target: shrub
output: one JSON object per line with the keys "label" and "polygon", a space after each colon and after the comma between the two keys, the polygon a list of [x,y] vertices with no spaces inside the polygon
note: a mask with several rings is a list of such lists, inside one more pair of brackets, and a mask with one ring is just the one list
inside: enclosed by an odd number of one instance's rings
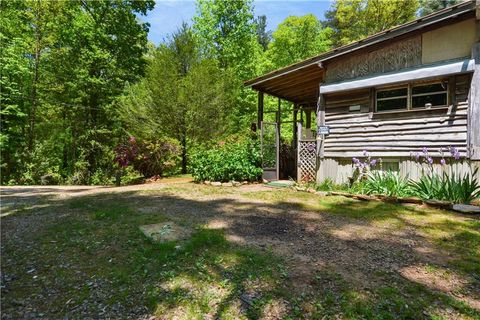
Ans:
{"label": "shrub", "polygon": [[[420,164],[426,165],[427,171],[422,166],[422,175],[419,181],[411,181],[410,184],[415,194],[424,200],[428,200],[432,199],[449,201],[455,203],[469,203],[480,196],[480,183],[476,177],[479,169],[475,169],[471,174],[466,172],[463,176],[458,173],[448,173],[444,171],[440,174],[436,173],[433,168],[433,159],[430,155],[428,149],[424,147],[421,153],[418,152],[412,153],[412,157]],[[461,159],[461,155],[457,148],[451,146],[447,148],[440,148],[441,159],[440,163],[443,167],[448,163],[444,156],[446,152],[450,153],[449,162],[453,164]]]}
{"label": "shrub", "polygon": [[459,174],[448,174],[445,172],[441,175],[434,173],[423,175],[419,181],[411,181],[411,185],[415,194],[425,200],[433,199],[450,201],[454,203],[469,203],[480,196],[480,183],[475,176],[477,175],[478,169],[475,169],[472,174],[466,173],[462,176]]}
{"label": "shrub", "polygon": [[262,173],[260,151],[259,145],[257,140],[243,137],[231,136],[227,141],[223,141],[211,147],[202,147],[196,150],[190,157],[189,170],[196,181],[205,181],[205,180],[226,182],[227,181],[254,181],[259,179]]}
{"label": "shrub", "polygon": [[121,168],[125,168],[132,166],[133,170],[140,173],[145,177],[158,176],[162,176],[167,172],[177,167],[180,157],[180,147],[176,140],[170,139],[159,139],[152,141],[139,141],[134,137],[129,137],[128,141],[120,144],[115,148],[115,161]]}
{"label": "shrub", "polygon": [[366,180],[361,184],[361,188],[364,193],[369,194],[374,194],[385,195],[391,197],[403,197],[410,196],[414,193],[407,177],[401,177],[398,172],[388,171],[371,171]]}

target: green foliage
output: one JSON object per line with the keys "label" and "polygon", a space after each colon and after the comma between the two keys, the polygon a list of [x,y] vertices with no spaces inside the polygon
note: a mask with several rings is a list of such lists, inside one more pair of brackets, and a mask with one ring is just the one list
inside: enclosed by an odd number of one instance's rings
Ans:
{"label": "green foliage", "polygon": [[408,177],[401,177],[398,172],[390,171],[380,171],[376,170],[369,173],[367,179],[362,182],[359,186],[363,193],[370,194],[385,195],[391,197],[406,197],[412,195],[412,189],[409,183]]}
{"label": "green foliage", "polygon": [[138,84],[128,87],[124,96],[119,101],[118,114],[129,132],[141,140],[152,141],[159,136],[167,136],[180,142],[182,154],[182,169],[185,174],[187,163],[187,155],[191,145],[218,138],[224,133],[232,122],[231,117],[239,84],[231,71],[220,69],[216,61],[209,59],[200,59],[197,44],[190,28],[185,25],[176,32],[167,43],[160,46],[153,54],[149,63],[145,78]]}
{"label": "green foliage", "polygon": [[441,10],[456,4],[460,3],[462,0],[419,0],[420,4],[420,16],[424,16],[432,13],[436,11]]}
{"label": "green foliage", "polygon": [[338,0],[333,3],[331,8],[325,15],[327,20],[325,24],[333,29],[333,40],[335,46],[341,46],[373,34],[393,27],[415,19],[419,4],[418,0],[392,0],[388,1],[382,0]]}
{"label": "green foliage", "polygon": [[215,0],[211,1],[205,0],[197,0],[197,16],[194,17],[194,29],[199,39],[203,54],[207,57],[213,58],[219,62],[220,67],[225,69],[232,68],[240,79],[246,79],[256,75],[256,70],[255,57],[260,53],[261,47],[257,41],[256,30],[253,13],[253,0],[243,0],[233,1]]}
{"label": "green foliage", "polygon": [[0,2],[2,18],[0,37],[2,48],[0,55],[2,99],[0,145],[2,156],[2,183],[13,181],[17,183],[39,183],[39,178],[43,175],[59,174],[66,182],[85,183],[97,183],[112,172],[113,167],[111,151],[121,130],[119,121],[112,109],[112,103],[123,90],[124,84],[136,82],[144,73],[148,26],[137,19],[137,14],[144,14],[153,8],[154,1],[134,1],[118,0],[96,1],[13,1]]}
{"label": "green foliage", "polygon": [[313,14],[309,14],[304,16],[290,16],[285,19],[272,34],[272,40],[268,47],[266,54],[271,65],[270,69],[282,67],[294,63],[312,56],[317,55],[330,49],[331,43],[332,30],[328,28],[323,29],[319,20]]}
{"label": "green foliage", "polygon": [[143,182],[144,178],[144,175],[138,171],[134,169],[135,168],[131,165],[132,166],[127,166],[123,171],[121,178],[121,184],[124,185],[128,185],[135,184]]}
{"label": "green foliage", "polygon": [[462,176],[457,173],[448,174],[444,172],[440,175],[433,172],[423,175],[419,181],[412,181],[411,185],[416,195],[425,200],[433,199],[449,201],[455,203],[469,203],[476,198],[480,197],[480,183],[476,177],[479,169],[475,169],[472,174],[466,173]]}
{"label": "green foliage", "polygon": [[307,182],[305,185],[306,188],[312,188],[316,190],[317,191],[334,191],[347,190],[349,189],[348,185],[340,184],[336,184],[332,179],[328,178],[327,178],[320,183],[312,182]]}
{"label": "green foliage", "polygon": [[163,176],[170,171],[177,167],[179,162],[180,150],[180,146],[178,142],[172,139],[157,139],[153,141],[144,141],[139,146],[139,152],[133,163],[135,168],[145,176],[143,177],[149,177],[157,175],[159,176]]}
{"label": "green foliage", "polygon": [[201,147],[191,155],[189,169],[191,173],[196,181],[219,181],[223,182],[230,181],[254,181],[258,180],[262,172],[260,165],[261,160],[260,155],[259,144],[257,140],[243,137],[234,136],[213,146],[205,147]]}

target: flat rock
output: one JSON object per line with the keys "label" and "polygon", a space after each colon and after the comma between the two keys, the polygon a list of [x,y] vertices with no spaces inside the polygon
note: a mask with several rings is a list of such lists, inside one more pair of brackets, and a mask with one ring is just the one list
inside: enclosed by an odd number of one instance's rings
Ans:
{"label": "flat rock", "polygon": [[220,186],[223,184],[220,182],[214,181],[216,182],[211,182],[210,185],[215,186]]}
{"label": "flat rock", "polygon": [[221,185],[227,187],[232,187],[233,185],[233,183],[231,182],[224,182],[226,183],[222,183]]}
{"label": "flat rock", "polygon": [[464,213],[480,214],[480,208],[479,206],[463,204],[454,204],[452,208],[455,212],[456,211]]}
{"label": "flat rock", "polygon": [[452,209],[452,205],[450,202],[438,200],[432,199],[430,200],[426,200],[424,201],[427,205],[443,209]]}
{"label": "flat rock", "polygon": [[144,225],[139,227],[142,232],[149,238],[157,242],[166,242],[184,240],[189,238],[192,232],[190,228],[182,226],[170,221],[157,224]]}

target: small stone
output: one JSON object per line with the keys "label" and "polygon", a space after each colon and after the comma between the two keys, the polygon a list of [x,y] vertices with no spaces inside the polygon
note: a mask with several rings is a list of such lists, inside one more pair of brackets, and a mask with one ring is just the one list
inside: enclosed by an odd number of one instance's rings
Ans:
{"label": "small stone", "polygon": [[315,194],[321,196],[328,196],[329,194],[329,192],[323,191],[316,191]]}
{"label": "small stone", "polygon": [[262,182],[266,184],[267,183],[268,183],[270,182],[266,179],[262,179]]}
{"label": "small stone", "polygon": [[216,187],[221,186],[222,186],[222,183],[217,181],[213,182],[211,182],[212,187],[213,186],[218,186]]}
{"label": "small stone", "polygon": [[206,180],[204,182],[205,185],[209,185],[212,183],[210,181]]}
{"label": "small stone", "polygon": [[241,183],[237,181],[232,181],[233,186],[235,186],[236,187],[241,185]]}
{"label": "small stone", "polygon": [[314,193],[317,191],[315,189],[311,188],[307,188],[306,191],[310,193]]}
{"label": "small stone", "polygon": [[452,208],[455,211],[465,213],[476,214],[480,214],[480,207],[478,206],[463,204],[454,204]]}
{"label": "small stone", "polygon": [[231,182],[227,182],[220,184],[225,187],[232,187],[233,185],[233,183]]}
{"label": "small stone", "polygon": [[244,181],[243,180],[242,185],[245,185],[249,183],[248,181]]}
{"label": "small stone", "polygon": [[443,209],[452,209],[452,205],[450,202],[437,200],[433,199],[431,200],[426,200],[425,203],[430,206]]}

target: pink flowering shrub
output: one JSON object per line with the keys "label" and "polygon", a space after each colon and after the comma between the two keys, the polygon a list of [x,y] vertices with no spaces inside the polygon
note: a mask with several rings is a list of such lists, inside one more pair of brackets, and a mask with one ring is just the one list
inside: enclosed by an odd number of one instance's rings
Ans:
{"label": "pink flowering shrub", "polygon": [[130,136],[128,140],[118,145],[115,149],[115,156],[114,160],[121,168],[125,168],[131,166],[145,177],[158,176],[163,176],[165,172],[174,169],[178,163],[181,150],[180,147],[176,141],[171,139],[158,139],[154,141],[137,141],[136,137]]}

